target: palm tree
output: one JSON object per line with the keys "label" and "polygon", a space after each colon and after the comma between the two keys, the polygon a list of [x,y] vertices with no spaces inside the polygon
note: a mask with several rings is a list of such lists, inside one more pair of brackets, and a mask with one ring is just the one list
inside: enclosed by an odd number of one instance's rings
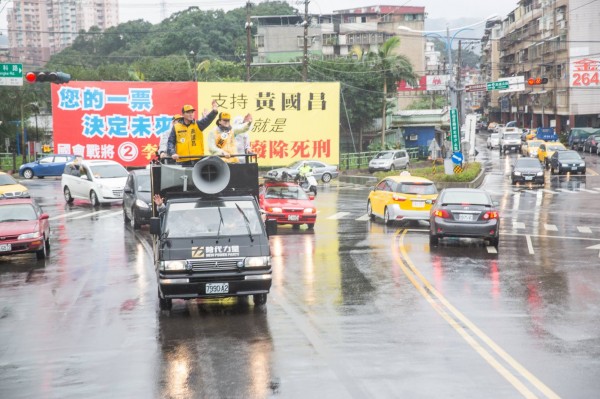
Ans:
{"label": "palm tree", "polygon": [[409,84],[414,85],[417,80],[417,76],[414,72],[411,62],[405,55],[399,54],[397,50],[400,46],[400,37],[394,36],[385,41],[379,49],[376,56],[375,61],[374,70],[382,73],[383,81],[382,118],[382,149],[386,148],[385,138],[386,124],[386,114],[388,85],[395,91],[396,82],[404,80]]}

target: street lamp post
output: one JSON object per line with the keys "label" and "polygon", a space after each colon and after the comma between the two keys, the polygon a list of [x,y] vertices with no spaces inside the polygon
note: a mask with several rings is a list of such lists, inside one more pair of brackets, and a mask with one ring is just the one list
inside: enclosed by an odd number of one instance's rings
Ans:
{"label": "street lamp post", "polygon": [[193,77],[194,81],[197,81],[197,72],[195,60],[195,53],[192,49],[189,53],[190,54],[191,62],[191,67],[193,70]]}

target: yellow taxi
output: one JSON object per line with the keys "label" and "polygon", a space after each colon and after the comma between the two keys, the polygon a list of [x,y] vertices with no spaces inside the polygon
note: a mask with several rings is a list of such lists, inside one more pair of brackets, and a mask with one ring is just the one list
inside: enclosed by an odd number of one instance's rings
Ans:
{"label": "yellow taxi", "polygon": [[0,200],[4,199],[21,198],[30,198],[29,190],[24,186],[20,184],[10,175],[4,172],[0,172]]}
{"label": "yellow taxi", "polygon": [[522,155],[528,157],[537,157],[538,155],[538,150],[541,144],[546,142],[542,141],[544,140],[533,139],[529,139],[525,141],[521,148],[522,154]]}
{"label": "yellow taxi", "polygon": [[560,150],[566,150],[565,146],[559,142],[543,142],[538,149],[538,158],[543,165],[547,168],[549,167],[549,162],[550,158],[555,151]]}
{"label": "yellow taxi", "polygon": [[368,196],[367,209],[367,213],[370,219],[374,221],[376,217],[383,219],[384,223],[388,225],[395,221],[410,220],[423,220],[428,221],[431,208],[437,197],[438,193],[436,186],[433,182],[425,178],[413,176],[408,171],[404,171],[398,176],[388,176],[379,181],[372,189]]}

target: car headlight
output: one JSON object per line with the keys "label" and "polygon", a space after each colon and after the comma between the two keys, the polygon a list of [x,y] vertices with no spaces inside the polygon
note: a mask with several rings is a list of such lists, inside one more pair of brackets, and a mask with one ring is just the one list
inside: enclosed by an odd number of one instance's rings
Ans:
{"label": "car headlight", "polygon": [[274,213],[282,213],[282,208],[276,207],[270,207],[266,209],[268,210],[267,211]]}
{"label": "car headlight", "polygon": [[262,256],[258,257],[249,257],[245,258],[244,262],[244,266],[247,267],[266,267],[270,266],[270,257],[268,256]]}
{"label": "car headlight", "polygon": [[536,175],[539,176],[543,176],[544,174],[544,172],[542,171],[539,172],[538,171]]}
{"label": "car headlight", "polygon": [[28,233],[19,235],[17,239],[19,240],[28,239],[32,239],[41,237],[41,236],[40,232],[35,232],[31,233]]}
{"label": "car headlight", "polygon": [[136,206],[139,208],[144,209],[148,209],[149,207],[149,206],[145,201],[138,199],[135,202]]}
{"label": "car headlight", "polygon": [[522,174],[522,173],[518,171],[514,171],[514,175],[517,176],[521,176]]}
{"label": "car headlight", "polygon": [[160,269],[166,271],[182,271],[187,269],[187,261],[183,260],[174,260],[172,261],[161,261],[160,265]]}
{"label": "car headlight", "polygon": [[305,208],[303,212],[305,214],[311,214],[315,213],[315,209],[313,208]]}

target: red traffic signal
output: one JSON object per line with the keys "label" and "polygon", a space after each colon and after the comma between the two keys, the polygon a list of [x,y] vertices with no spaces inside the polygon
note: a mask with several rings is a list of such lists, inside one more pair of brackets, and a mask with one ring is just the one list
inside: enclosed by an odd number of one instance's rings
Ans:
{"label": "red traffic signal", "polygon": [[60,84],[67,83],[70,81],[71,77],[70,75],[62,72],[42,72],[26,72],[25,79],[30,83],[44,82],[48,82]]}
{"label": "red traffic signal", "polygon": [[535,78],[529,78],[528,81],[528,85],[532,86],[535,85],[547,84],[548,82],[548,78],[544,77],[539,77]]}

